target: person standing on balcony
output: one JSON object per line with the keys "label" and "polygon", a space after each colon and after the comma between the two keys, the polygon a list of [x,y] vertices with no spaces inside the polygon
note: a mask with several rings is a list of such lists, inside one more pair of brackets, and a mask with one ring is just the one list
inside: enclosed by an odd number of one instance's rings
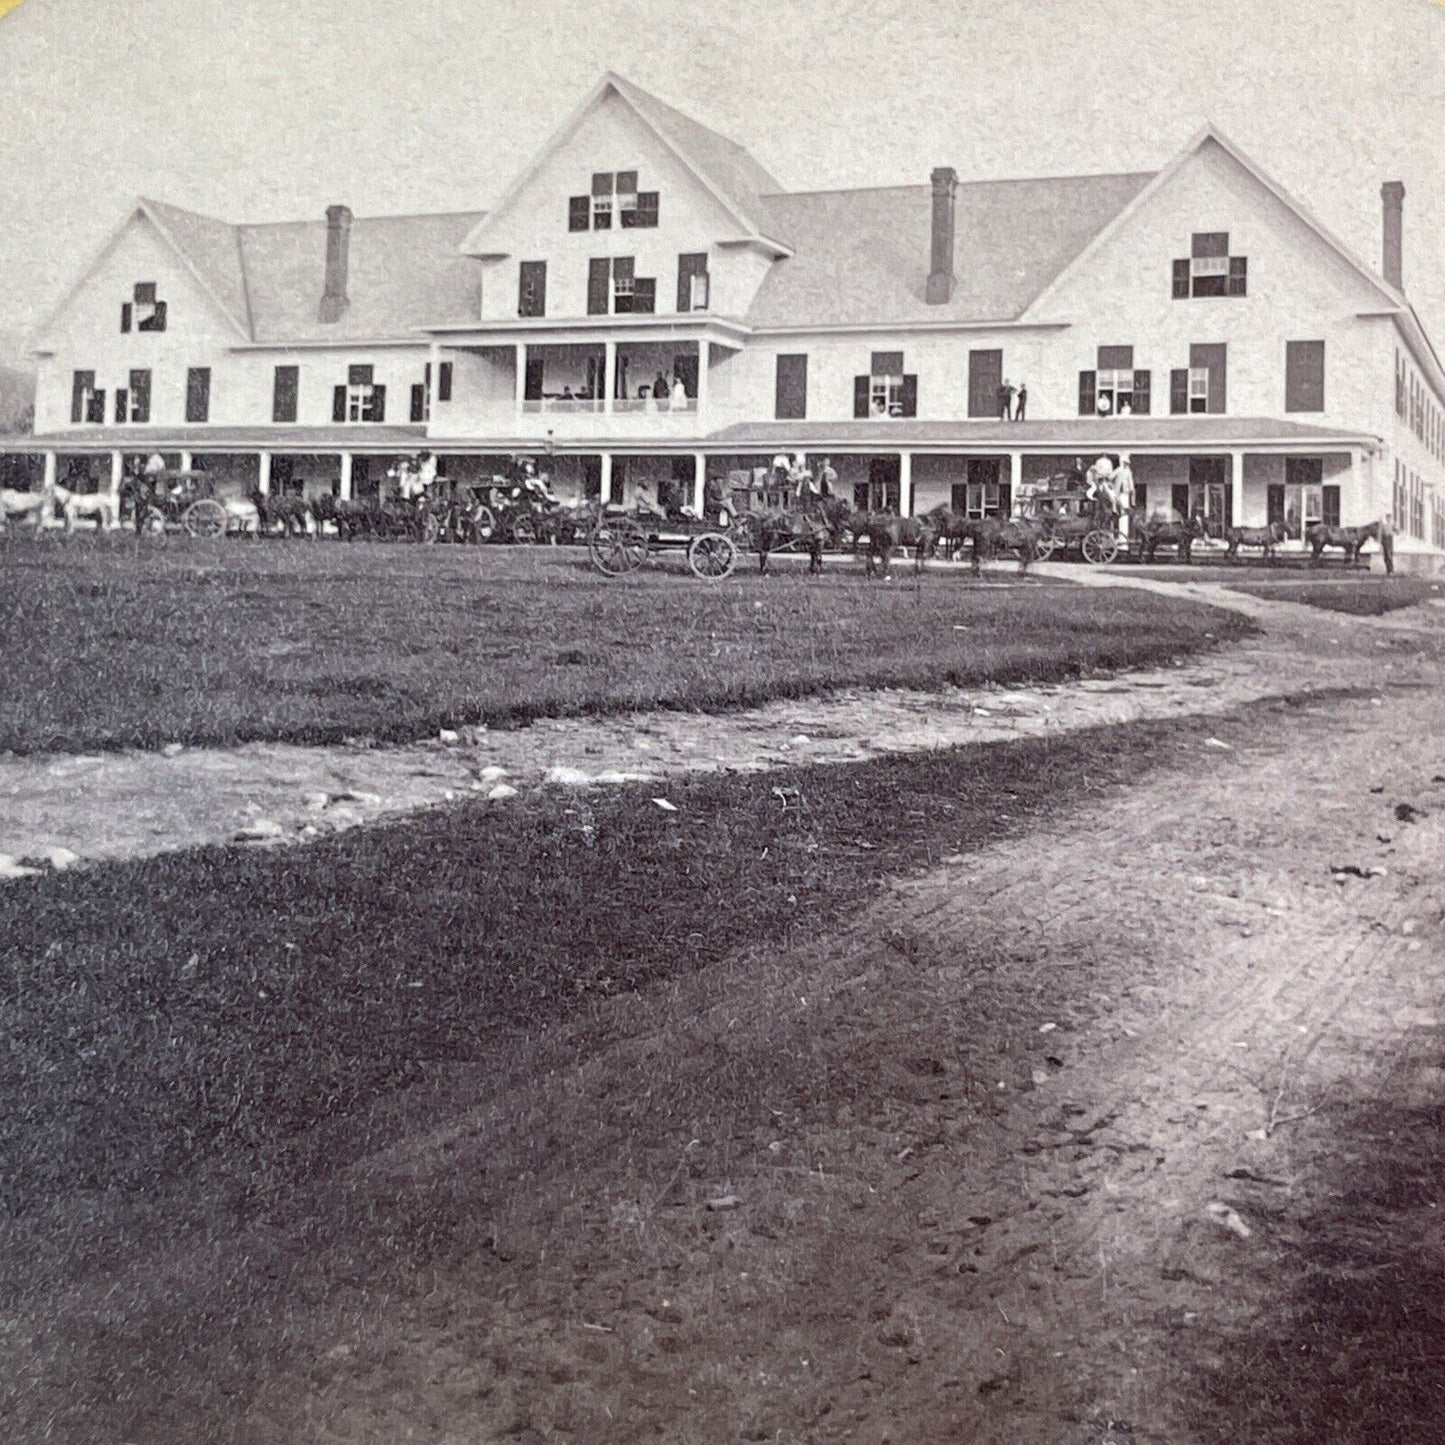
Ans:
{"label": "person standing on balcony", "polygon": [[1013,397],[1016,390],[1008,380],[1004,379],[1000,384],[997,390],[997,397],[1000,419],[1006,421],[1011,419]]}
{"label": "person standing on balcony", "polygon": [[669,387],[664,373],[659,369],[653,382],[652,395],[657,402],[659,409],[665,407],[669,393]]}
{"label": "person standing on balcony", "polygon": [[1014,421],[1025,421],[1028,393],[1026,382],[1021,382],[1017,391],[1014,415]]}
{"label": "person standing on balcony", "polygon": [[671,404],[673,409],[683,411],[687,409],[689,399],[684,379],[679,375],[675,375],[671,391]]}

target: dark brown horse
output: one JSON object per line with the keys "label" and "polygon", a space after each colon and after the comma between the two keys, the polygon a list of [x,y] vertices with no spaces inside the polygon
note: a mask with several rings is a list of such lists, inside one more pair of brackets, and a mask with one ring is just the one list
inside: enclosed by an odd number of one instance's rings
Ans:
{"label": "dark brown horse", "polygon": [[921,574],[925,557],[931,552],[937,534],[926,517],[903,517],[889,513],[858,511],[848,517],[845,524],[855,538],[855,550],[865,547],[866,575],[871,578],[876,575],[880,564],[883,578],[891,578],[891,561],[894,552],[903,546],[914,549],[914,570]]}
{"label": "dark brown horse", "polygon": [[1044,525],[1034,518],[1018,519],[992,517],[980,519],[965,519],[962,524],[971,543],[971,570],[976,577],[981,571],[981,560],[985,557],[992,558],[1003,552],[1014,552],[1018,555],[1020,573],[1026,573],[1030,562],[1038,559],[1044,535]]}
{"label": "dark brown horse", "polygon": [[1153,564],[1157,548],[1162,545],[1175,547],[1178,561],[1189,564],[1192,560],[1192,548],[1194,541],[1206,535],[1206,529],[1202,518],[1197,514],[1191,515],[1185,522],[1153,516],[1146,516],[1135,512],[1131,532],[1141,549],[1142,561]]}
{"label": "dark brown horse", "polygon": [[294,495],[264,494],[253,488],[249,498],[257,513],[258,521],[256,535],[259,539],[279,523],[283,537],[308,536],[312,509],[303,497]]}
{"label": "dark brown horse", "polygon": [[1228,543],[1227,560],[1237,562],[1240,547],[1261,547],[1265,561],[1273,564],[1273,548],[1286,540],[1287,533],[1283,524],[1276,521],[1264,527],[1226,527],[1221,530],[1221,537]]}
{"label": "dark brown horse", "polygon": [[1308,527],[1306,539],[1311,549],[1311,567],[1320,565],[1325,547],[1339,547],[1345,551],[1345,565],[1353,565],[1357,562],[1364,544],[1371,539],[1379,542],[1387,573],[1393,573],[1393,532],[1388,520],[1383,518],[1364,526],[1342,527],[1319,523]]}
{"label": "dark brown horse", "polygon": [[848,524],[851,508],[844,500],[833,497],[812,498],[802,510],[775,510],[753,515],[750,527],[751,540],[758,553],[760,575],[766,575],[770,552],[789,549],[807,550],[810,559],[809,574],[821,574],[824,545],[836,542],[844,527]]}

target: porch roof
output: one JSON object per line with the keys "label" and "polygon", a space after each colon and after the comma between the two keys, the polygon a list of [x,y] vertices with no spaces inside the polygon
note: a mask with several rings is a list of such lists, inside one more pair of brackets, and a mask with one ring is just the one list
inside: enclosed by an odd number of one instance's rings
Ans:
{"label": "porch roof", "polygon": [[833,421],[778,421],[738,423],[707,435],[708,445],[731,444],[746,448],[835,445],[888,451],[901,447],[991,447],[998,451],[1055,449],[1085,452],[1156,449],[1257,447],[1278,448],[1375,446],[1381,440],[1373,435],[1268,418],[1192,415],[1188,416],[1045,419],[1005,422],[997,418],[964,420],[868,419]]}
{"label": "porch roof", "polygon": [[385,452],[420,450],[427,444],[426,425],[365,425],[161,428],[140,426],[98,427],[29,436],[0,437],[0,452],[54,451],[68,453],[105,451],[142,452],[219,452],[264,450],[303,453],[326,451]]}

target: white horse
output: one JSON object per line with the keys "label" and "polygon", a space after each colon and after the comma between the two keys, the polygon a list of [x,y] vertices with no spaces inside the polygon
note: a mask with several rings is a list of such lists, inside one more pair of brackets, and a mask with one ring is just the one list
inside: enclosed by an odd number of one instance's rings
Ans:
{"label": "white horse", "polygon": [[119,508],[119,499],[108,491],[85,495],[67,491],[61,500],[68,534],[73,532],[78,518],[85,517],[94,519],[97,530],[115,530],[120,527]]}
{"label": "white horse", "polygon": [[5,530],[7,522],[11,519],[29,518],[33,520],[38,531],[50,526],[54,506],[57,501],[64,503],[72,494],[56,484],[34,492],[20,491],[12,489],[0,489],[0,531]]}

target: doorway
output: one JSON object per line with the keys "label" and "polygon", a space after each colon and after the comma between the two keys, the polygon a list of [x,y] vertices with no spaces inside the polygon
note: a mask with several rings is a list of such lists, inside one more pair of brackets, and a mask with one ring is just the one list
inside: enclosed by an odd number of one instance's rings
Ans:
{"label": "doorway", "polygon": [[854,485],[854,506],[863,511],[898,513],[900,507],[901,461],[896,455],[869,458],[869,480]]}

